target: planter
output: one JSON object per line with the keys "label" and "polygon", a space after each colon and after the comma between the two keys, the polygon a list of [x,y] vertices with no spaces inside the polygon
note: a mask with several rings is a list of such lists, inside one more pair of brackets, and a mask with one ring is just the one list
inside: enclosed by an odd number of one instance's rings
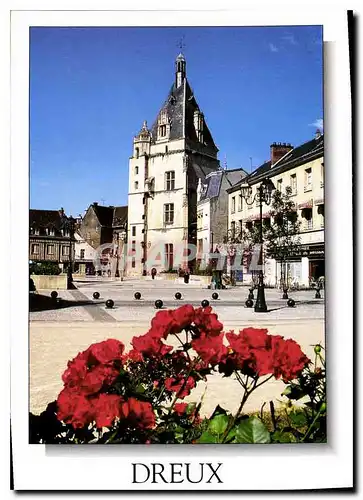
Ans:
{"label": "planter", "polygon": [[36,290],[49,290],[47,289],[56,290],[63,290],[67,289],[67,274],[53,275],[34,275],[34,274],[30,276],[34,283]]}

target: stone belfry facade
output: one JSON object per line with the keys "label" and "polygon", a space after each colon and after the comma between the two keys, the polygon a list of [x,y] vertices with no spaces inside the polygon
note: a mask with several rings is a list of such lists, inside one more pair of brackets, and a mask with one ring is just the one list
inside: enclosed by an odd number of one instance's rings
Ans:
{"label": "stone belfry facade", "polygon": [[[184,267],[193,267],[193,262],[187,263],[185,258],[188,243],[196,244],[197,232],[197,188],[199,179],[203,181],[209,173],[219,168],[218,151],[186,76],[186,60],[181,53],[175,61],[175,72],[174,81],[167,98],[150,130],[145,122],[133,142],[133,153],[129,163],[128,230],[128,248],[127,275],[148,275],[152,267],[156,267],[158,271],[167,270],[180,264]],[[157,265],[148,263],[152,258],[157,259]]]}

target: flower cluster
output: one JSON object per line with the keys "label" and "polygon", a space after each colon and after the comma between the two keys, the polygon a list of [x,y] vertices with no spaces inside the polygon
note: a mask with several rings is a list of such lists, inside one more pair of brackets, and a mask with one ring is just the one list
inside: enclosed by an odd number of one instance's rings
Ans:
{"label": "flower cluster", "polygon": [[96,428],[108,427],[112,425],[116,418],[123,419],[136,423],[141,427],[155,426],[155,417],[150,403],[137,401],[134,397],[126,401],[120,395],[108,393],[119,374],[122,366],[124,346],[119,340],[111,339],[99,343],[93,344],[85,351],[78,354],[73,360],[68,362],[68,366],[62,377],[64,388],[60,393],[57,400],[57,415],[58,419],[70,424],[75,428],[83,428],[95,421]]}
{"label": "flower cluster", "polygon": [[245,328],[236,335],[233,331],[226,333],[226,337],[229,342],[228,353],[222,360],[219,366],[219,370],[227,375],[236,370],[241,371],[242,374],[255,377],[257,376],[272,375],[277,379],[282,378],[285,383],[296,378],[310,361],[302,351],[300,347],[294,340],[268,334],[266,329]]}
{"label": "flower cluster", "polygon": [[[253,377],[256,387],[258,378],[267,375],[282,379],[286,383],[298,377],[309,361],[295,341],[278,336],[269,335],[267,329],[245,328],[237,334],[232,331],[224,333],[222,324],[210,306],[204,308],[185,305],[175,310],[163,310],[156,313],[146,334],[131,338],[132,349],[125,353],[124,346],[120,341],[112,339],[92,345],[69,362],[63,376],[64,388],[57,398],[57,419],[78,429],[93,425],[98,429],[116,426],[120,442],[127,442],[128,438],[139,439],[133,432],[141,433],[145,442],[169,442],[170,436],[168,425],[176,417],[179,423],[187,422],[184,430],[199,424],[198,410],[195,414],[187,410],[188,405],[180,401],[190,394],[200,380],[217,369],[227,377],[235,373],[238,380],[245,376]],[[175,335],[182,346],[175,348],[165,342]],[[184,331],[185,335],[182,341],[179,335]]]}

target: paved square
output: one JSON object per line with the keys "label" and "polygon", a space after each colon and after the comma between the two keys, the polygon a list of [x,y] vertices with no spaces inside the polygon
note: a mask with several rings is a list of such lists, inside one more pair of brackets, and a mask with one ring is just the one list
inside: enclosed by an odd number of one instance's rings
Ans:
{"label": "paved square", "polygon": [[[248,287],[239,287],[219,291],[219,300],[211,300],[212,291],[201,287],[197,282],[188,285],[160,280],[134,280],[118,281],[100,280],[96,278],[77,283],[78,290],[59,291],[59,296],[70,303],[69,307],[30,313],[30,410],[34,413],[39,413],[45,408],[47,403],[55,399],[62,388],[61,376],[66,367],[67,361],[92,344],[112,337],[119,339],[128,347],[133,336],[145,333],[155,312],[154,301],[161,297],[165,307],[175,308],[187,303],[199,306],[202,299],[208,299],[227,330],[233,329],[237,330],[249,326],[268,328],[269,333],[282,335],[297,341],[308,356],[313,357],[313,345],[317,343],[325,345],[324,330],[324,301],[314,299],[314,291],[290,293],[296,302],[296,308],[287,308],[286,301],[281,299],[281,293],[274,289],[266,289],[266,302],[271,311],[267,313],[255,313],[253,309],[245,307],[244,303],[248,294]],[[203,414],[208,415],[218,404],[233,411],[237,408],[240,400],[241,388],[235,380],[224,378],[217,374],[208,377],[207,383],[200,383],[187,399],[197,401],[206,389],[203,405]],[[279,399],[284,386],[282,381],[274,381],[266,384],[257,390],[246,405],[246,411],[259,410],[264,402]],[[105,309],[105,301],[108,297],[115,301],[114,309]],[[174,297],[176,290],[183,294],[183,300],[177,301]],[[134,294],[137,290],[142,294],[142,300],[138,301],[134,299]],[[93,294],[97,290],[100,294],[100,299],[94,301]],[[168,342],[172,343],[172,339],[168,338]],[[49,291],[43,293],[49,295]]]}

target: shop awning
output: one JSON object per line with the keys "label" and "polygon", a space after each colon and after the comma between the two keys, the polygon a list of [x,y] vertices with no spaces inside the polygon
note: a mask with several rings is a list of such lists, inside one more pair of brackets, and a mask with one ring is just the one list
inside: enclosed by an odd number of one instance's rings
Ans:
{"label": "shop awning", "polygon": [[316,205],[320,205],[324,204],[325,200],[322,198],[323,199],[318,199],[314,200],[314,204]]}
{"label": "shop awning", "polygon": [[298,206],[298,209],[303,210],[301,209],[305,209],[312,208],[313,204],[313,200],[309,200],[309,201],[302,203],[301,202]]}

